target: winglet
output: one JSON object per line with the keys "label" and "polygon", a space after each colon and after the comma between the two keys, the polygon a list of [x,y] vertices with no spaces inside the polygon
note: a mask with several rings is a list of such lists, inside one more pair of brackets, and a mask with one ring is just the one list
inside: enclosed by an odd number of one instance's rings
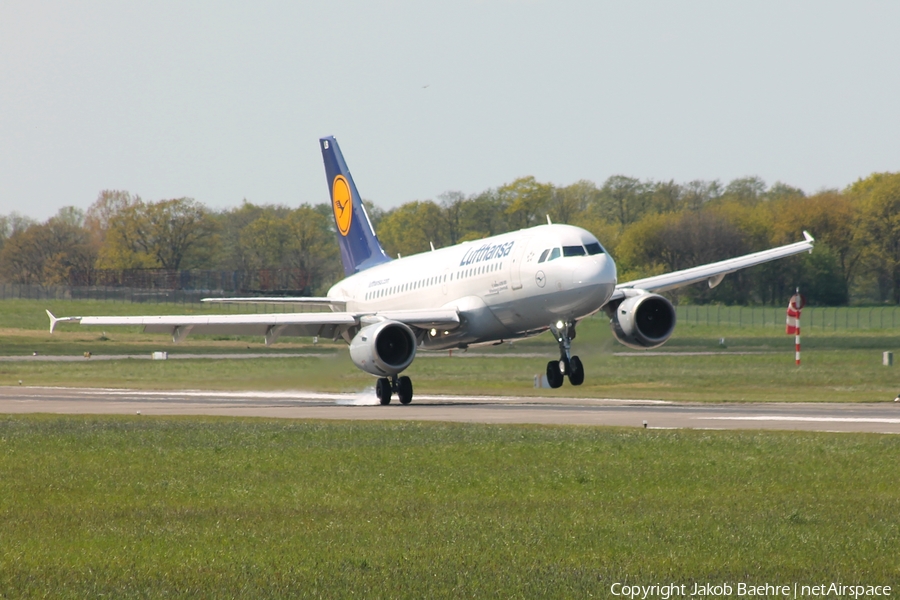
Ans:
{"label": "winglet", "polygon": [[809,232],[804,230],[803,233],[804,237],[806,241],[811,243],[815,241],[813,237]]}
{"label": "winglet", "polygon": [[80,322],[82,317],[67,317],[57,318],[48,310],[45,311],[50,319],[50,333],[53,334],[57,324],[61,322]]}

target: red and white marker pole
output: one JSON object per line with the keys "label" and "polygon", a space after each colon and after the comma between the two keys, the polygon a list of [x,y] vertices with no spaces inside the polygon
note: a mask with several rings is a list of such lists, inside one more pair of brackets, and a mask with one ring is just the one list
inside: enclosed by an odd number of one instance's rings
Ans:
{"label": "red and white marker pole", "polygon": [[786,333],[795,335],[795,362],[798,367],[801,363],[801,357],[800,324],[801,310],[805,304],[805,299],[799,292],[798,287],[795,294],[791,298],[787,310]]}

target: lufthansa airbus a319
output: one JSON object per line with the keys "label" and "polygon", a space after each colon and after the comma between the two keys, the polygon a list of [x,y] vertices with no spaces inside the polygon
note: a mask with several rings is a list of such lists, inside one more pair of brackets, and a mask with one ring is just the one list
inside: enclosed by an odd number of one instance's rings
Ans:
{"label": "lufthansa airbus a319", "polygon": [[673,304],[658,293],[707,280],[711,288],[737,270],[811,250],[814,239],[805,231],[803,241],[719,262],[629,282],[618,283],[615,263],[595,236],[582,228],[566,225],[547,224],[393,260],[382,249],[335,138],[324,137],[320,141],[345,276],[322,297],[209,299],[213,302],[286,303],[330,309],[319,312],[190,316],[108,316],[56,317],[49,312],[51,334],[59,322],[75,322],[94,326],[143,326],[145,332],[169,333],[176,344],[190,334],[262,335],[270,345],[281,336],[316,336],[347,341],[352,361],[360,369],[377,377],[376,394],[382,404],[388,404],[395,395],[403,405],[412,402],[414,388],[409,377],[400,374],[412,364],[418,350],[444,350],[513,340],[551,331],[559,347],[559,359],[547,363],[546,375],[550,387],[559,388],[566,378],[576,387],[585,380],[584,364],[571,350],[578,322],[604,309],[617,340],[632,348],[655,348],[666,342],[673,332],[676,319]]}

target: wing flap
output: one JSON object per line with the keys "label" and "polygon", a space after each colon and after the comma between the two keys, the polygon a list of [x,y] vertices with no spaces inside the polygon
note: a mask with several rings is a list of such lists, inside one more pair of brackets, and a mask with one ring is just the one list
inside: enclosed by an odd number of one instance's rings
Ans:
{"label": "wing flap", "polygon": [[411,326],[425,329],[429,328],[454,329],[461,323],[457,309],[425,309],[423,310],[402,310],[380,311],[370,316],[363,317],[364,320],[379,320],[383,319],[399,321]]}
{"label": "wing flap", "polygon": [[252,335],[266,336],[274,328],[278,328],[278,336],[313,336],[332,337],[343,328],[348,328],[358,323],[358,318],[354,314],[346,313],[321,312],[323,313],[295,313],[259,314],[164,316],[120,316],[68,317],[70,321],[77,321],[86,326],[142,326],[147,333],[162,333],[171,334],[177,340],[187,335],[185,331],[195,334],[218,335]]}
{"label": "wing flap", "polygon": [[325,297],[295,297],[285,296],[263,297],[258,296],[256,297],[207,298],[202,299],[201,302],[212,304],[287,304],[293,306],[311,308],[319,308],[326,307],[338,312],[346,310],[346,301]]}

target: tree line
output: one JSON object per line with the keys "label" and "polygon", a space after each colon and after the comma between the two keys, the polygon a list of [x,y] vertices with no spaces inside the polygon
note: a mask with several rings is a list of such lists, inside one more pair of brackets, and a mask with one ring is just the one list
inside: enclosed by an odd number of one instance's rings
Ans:
{"label": "tree line", "polygon": [[[738,178],[723,186],[719,181],[646,181],[619,175],[608,178],[601,187],[586,179],[567,186],[555,186],[527,176],[471,196],[452,190],[433,200],[413,201],[385,211],[367,201],[366,209],[389,256],[405,255],[463,242],[552,221],[576,225],[592,231],[616,259],[621,281],[685,268],[800,240],[804,228],[816,236],[816,251],[727,276],[719,287],[693,286],[677,293],[677,301],[782,304],[797,285],[812,304],[831,305],[854,303],[900,303],[900,173],[875,173],[841,190],[823,190],[811,195],[781,182],[768,187],[759,177]],[[106,190],[86,211],[67,206],[42,224],[15,212],[0,218],[0,278],[8,282],[46,285],[69,284],[74,273],[93,269],[244,270],[281,268],[298,269],[309,276],[309,293],[321,294],[343,276],[330,204],[301,204],[298,208],[244,202],[237,207],[214,212],[190,197],[149,202],[127,192]]]}

